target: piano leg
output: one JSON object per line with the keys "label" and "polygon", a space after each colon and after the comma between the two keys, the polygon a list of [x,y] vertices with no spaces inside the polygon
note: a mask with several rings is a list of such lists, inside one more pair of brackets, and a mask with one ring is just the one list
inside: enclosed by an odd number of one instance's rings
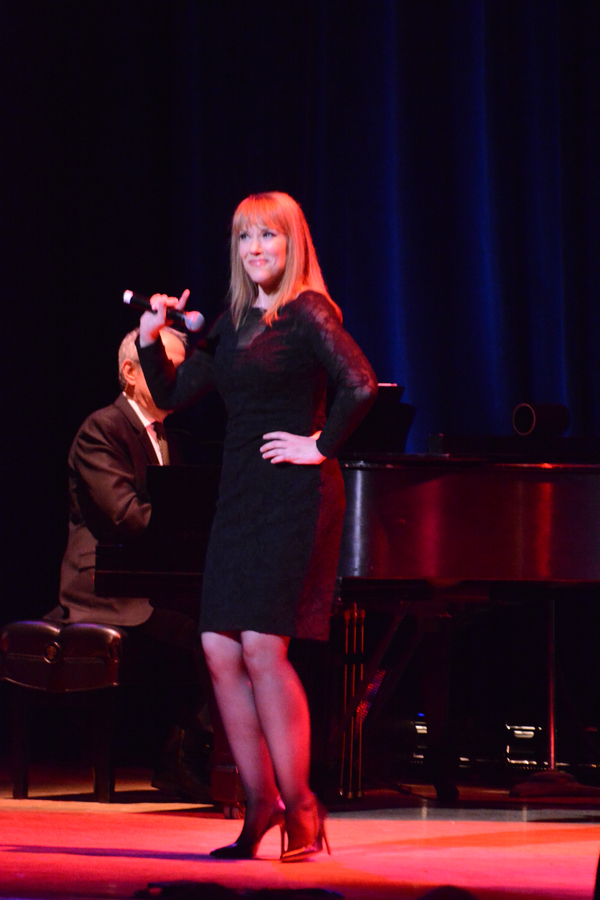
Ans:
{"label": "piano leg", "polygon": [[[398,629],[408,610],[401,608],[394,613],[392,620],[386,631],[380,640],[377,648],[365,670],[364,667],[360,670],[364,673],[351,696],[345,696],[343,707],[342,717],[330,737],[330,749],[332,759],[337,754],[338,748],[342,745],[346,734],[361,705],[365,703],[364,712],[369,710],[381,684],[381,680],[378,676],[380,667],[383,659],[397,633]],[[364,609],[361,613],[364,617]]]}
{"label": "piano leg", "polygon": [[[428,728],[426,759],[426,769],[436,790],[437,799],[447,802],[456,802],[459,798],[459,792],[453,779],[453,767],[451,753],[448,743],[448,681],[450,674],[449,653],[440,653],[440,641],[433,643],[437,652],[435,659],[436,675],[432,680],[430,671],[426,674],[433,682],[424,693],[430,693],[429,701],[435,696],[435,702],[425,702],[425,718]],[[369,728],[373,726],[386,709],[409,664],[419,650],[427,647],[436,633],[431,630],[432,616],[423,605],[416,604],[410,612],[416,616],[416,626],[408,645],[392,660],[382,661],[382,666],[375,678],[375,684],[382,687],[370,691],[371,702],[362,702],[357,714],[362,724],[368,713]],[[442,639],[441,646],[448,652],[451,637],[446,628]],[[444,623],[448,623],[450,617],[437,611],[435,618],[442,618]],[[351,799],[352,794],[345,794],[346,798]]]}
{"label": "piano leg", "polygon": [[547,692],[548,752],[548,769],[532,775],[525,781],[514,786],[510,792],[513,797],[529,798],[577,796],[600,796],[600,788],[581,784],[571,774],[556,769],[555,752],[555,625],[555,600],[551,593],[547,601]]}
{"label": "piano leg", "polygon": [[[428,627],[429,616],[423,613],[423,603],[396,599],[391,620],[367,665],[365,661],[365,609],[354,602],[344,609],[343,670],[343,693],[341,718],[330,737],[328,757],[332,761],[339,758],[338,796],[346,800],[358,799],[363,796],[362,772],[363,728],[366,721],[370,727],[383,710],[419,645]],[[405,617],[410,614],[416,615],[417,628],[407,647],[397,656],[389,653]],[[394,790],[403,791],[396,783]]]}
{"label": "piano leg", "polygon": [[[450,620],[468,604],[489,605],[488,588],[458,584],[443,586],[423,584],[399,587],[381,594],[378,587],[366,586],[366,594],[362,600],[360,590],[351,587],[345,596],[343,580],[340,597],[344,618],[344,667],[342,713],[339,721],[330,736],[327,757],[333,770],[336,760],[340,760],[337,796],[350,800],[362,794],[362,756],[363,728],[371,728],[386,708],[404,673],[431,627],[432,619]],[[438,798],[448,801],[458,799],[458,792],[446,771],[451,769],[451,765],[441,766],[439,759],[443,749],[439,746],[448,736],[441,734],[447,721],[447,708],[440,720],[440,702],[432,712],[432,738],[439,741],[431,755],[443,777],[436,778],[432,772]],[[355,649],[361,644],[364,648],[364,612],[371,604],[375,610],[390,613],[390,621],[368,662],[360,661]],[[414,617],[416,625],[407,645],[399,649],[396,642],[400,627],[408,615]],[[449,663],[439,677],[448,679]],[[393,790],[404,791],[395,781]],[[349,601],[353,596],[359,598],[357,604]],[[447,691],[448,684],[443,684],[442,689]],[[445,795],[440,797],[440,787]],[[360,627],[357,620],[360,615]]]}
{"label": "piano leg", "polygon": [[[339,795],[347,800],[362,796],[362,737],[363,711],[359,706],[354,708],[353,702],[357,692],[357,686],[362,683],[364,676],[364,629],[365,612],[354,603],[351,608],[344,610],[344,665],[343,688],[343,713],[344,721],[349,715],[349,722],[342,735]],[[353,704],[353,712],[349,713],[349,704]]]}

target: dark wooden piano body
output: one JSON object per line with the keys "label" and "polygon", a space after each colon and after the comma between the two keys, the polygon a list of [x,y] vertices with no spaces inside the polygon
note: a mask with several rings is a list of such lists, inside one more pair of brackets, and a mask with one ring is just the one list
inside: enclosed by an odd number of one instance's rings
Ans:
{"label": "dark wooden piano body", "polygon": [[339,571],[341,578],[421,580],[434,584],[465,582],[600,582],[600,464],[503,463],[427,456],[388,462],[359,461],[343,463],[347,497],[347,507]]}
{"label": "dark wooden piano body", "polygon": [[[339,570],[341,605],[347,609],[354,601],[359,609],[386,608],[393,616],[391,625],[364,666],[359,662],[346,678],[358,683],[334,732],[332,745],[345,739],[350,747],[357,743],[356,728],[363,725],[366,707],[370,728],[393,693],[397,683],[423,636],[432,629],[431,616],[445,617],[471,603],[486,604],[500,596],[513,602],[544,599],[547,610],[547,722],[549,767],[554,768],[554,593],[600,583],[600,465],[593,463],[506,461],[428,456],[348,462],[344,463],[347,497],[347,507]],[[394,640],[405,615],[412,614],[418,623],[411,642],[400,653]],[[353,781],[350,760],[342,787],[348,797],[360,792],[360,778]],[[350,622],[351,640],[360,641],[361,620]]]}
{"label": "dark wooden piano body", "polygon": [[[347,505],[339,566],[339,592],[334,609],[345,617],[355,641],[369,603],[389,608],[393,619],[371,659],[362,662],[349,647],[346,677],[353,681],[329,736],[329,755],[334,758],[356,742],[356,715],[405,614],[418,609],[422,615],[444,615],[449,603],[487,600],[494,585],[511,585],[515,589],[600,583],[600,463],[557,463],[375,454],[369,459],[343,461]],[[148,472],[151,497],[160,487],[151,529],[136,545],[98,547],[95,584],[99,593],[148,595],[157,603],[176,602],[194,615],[200,592],[202,563],[216,492],[218,469],[211,466],[159,469]],[[346,796],[361,791],[353,782],[352,762],[341,760],[348,770]],[[387,684],[389,693],[408,660],[399,660]],[[382,688],[376,700],[384,704],[386,692]]]}
{"label": "dark wooden piano body", "polygon": [[[347,504],[338,575],[343,579],[422,581],[434,584],[466,582],[600,582],[600,464],[504,463],[422,456],[383,459],[342,462]],[[133,545],[101,545],[97,552],[96,587],[101,594],[194,593],[200,587],[203,556],[216,495],[218,469],[213,466],[150,469],[149,478],[151,496],[160,480],[165,482],[147,534]],[[172,493],[169,505],[164,499]]]}

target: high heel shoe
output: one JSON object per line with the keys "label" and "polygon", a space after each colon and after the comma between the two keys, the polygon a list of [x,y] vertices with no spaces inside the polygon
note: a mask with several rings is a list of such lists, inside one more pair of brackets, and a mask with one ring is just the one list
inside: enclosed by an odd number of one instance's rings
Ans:
{"label": "high heel shoe", "polygon": [[212,850],[209,855],[214,858],[235,860],[254,859],[257,855],[259,846],[266,832],[276,826],[280,828],[281,836],[281,848],[283,854],[285,822],[285,808],[279,797],[274,806],[267,825],[258,836],[244,837],[244,828],[238,838],[234,843]]}
{"label": "high heel shoe", "polygon": [[[308,809],[300,811],[302,816],[306,819],[310,818],[315,836],[313,840],[297,847],[290,847],[289,831],[286,824],[286,832],[288,836],[288,847],[284,851],[283,846],[284,834],[282,830],[282,845],[281,862],[294,862],[303,860],[310,856],[323,851],[324,844],[330,856],[331,852],[325,829],[325,820],[327,816],[327,811],[317,798],[314,798],[314,804]],[[285,815],[287,819],[295,815],[298,817],[298,811],[291,811]]]}

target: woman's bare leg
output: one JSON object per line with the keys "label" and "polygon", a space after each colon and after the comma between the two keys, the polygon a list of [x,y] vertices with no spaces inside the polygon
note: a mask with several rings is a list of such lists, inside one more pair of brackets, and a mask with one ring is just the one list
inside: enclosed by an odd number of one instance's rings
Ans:
{"label": "woman's bare leg", "polygon": [[248,631],[241,634],[244,664],[250,678],[259,722],[266,741],[280,792],[287,810],[288,835],[291,845],[301,845],[314,840],[314,815],[315,801],[309,786],[310,750],[310,723],[307,699],[298,675],[286,656],[290,638]]}
{"label": "woman's bare leg", "polygon": [[224,728],[247,795],[246,817],[241,838],[250,842],[257,839],[267,824],[279,794],[268,749],[257,713],[253,691],[248,672],[245,665],[239,635],[232,633],[221,633],[207,632],[202,634],[202,642]]}

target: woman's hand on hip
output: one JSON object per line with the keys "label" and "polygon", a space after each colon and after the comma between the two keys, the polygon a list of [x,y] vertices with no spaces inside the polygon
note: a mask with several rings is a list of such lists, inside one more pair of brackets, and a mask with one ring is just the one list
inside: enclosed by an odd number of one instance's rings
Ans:
{"label": "woman's hand on hip", "polygon": [[164,294],[155,294],[149,299],[154,312],[144,312],[140,319],[140,345],[144,347],[154,343],[158,338],[161,330],[169,321],[168,311],[169,307],[182,310],[191,292],[187,288],[182,294],[180,298],[170,297]]}
{"label": "woman's hand on hip", "polygon": [[315,433],[310,437],[293,434],[281,431],[266,433],[263,437],[267,442],[261,446],[260,451],[265,460],[270,460],[273,464],[286,462],[301,465],[319,465],[326,457],[319,452],[316,443],[321,433],[320,431]]}

